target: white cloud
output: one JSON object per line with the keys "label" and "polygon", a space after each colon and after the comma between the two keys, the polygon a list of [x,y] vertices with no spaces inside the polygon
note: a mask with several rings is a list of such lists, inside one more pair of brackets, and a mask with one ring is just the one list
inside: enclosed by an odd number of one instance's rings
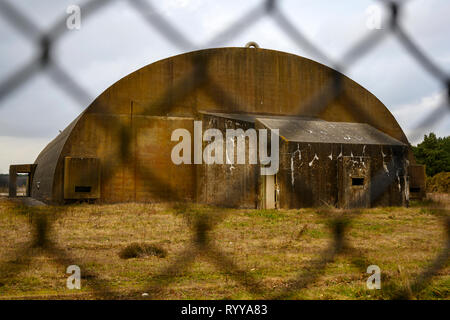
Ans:
{"label": "white cloud", "polygon": [[424,134],[427,134],[432,131],[439,136],[446,136],[450,135],[450,125],[449,121],[450,115],[450,110],[445,114],[434,122],[431,127],[422,128],[421,123],[431,115],[439,111],[441,107],[445,104],[446,93],[441,91],[442,92],[436,92],[430,95],[409,103],[400,105],[395,107],[393,113],[399,123],[412,144],[416,144],[422,140]]}
{"label": "white cloud", "polygon": [[0,173],[8,173],[10,164],[30,164],[34,162],[38,155],[41,151],[50,141],[46,138],[20,137],[0,136],[0,144],[2,152],[0,152]]}

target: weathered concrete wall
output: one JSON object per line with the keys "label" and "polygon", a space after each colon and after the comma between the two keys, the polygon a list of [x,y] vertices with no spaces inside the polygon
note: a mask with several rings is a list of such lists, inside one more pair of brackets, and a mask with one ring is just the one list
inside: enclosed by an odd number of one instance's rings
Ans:
{"label": "weathered concrete wall", "polygon": [[[171,141],[171,132],[178,128],[185,128],[192,133],[193,127],[193,118],[150,116],[89,114],[72,133],[72,138],[76,143],[67,143],[62,154],[66,156],[77,157],[92,157],[100,159],[101,171],[101,202],[152,201],[177,200],[187,200],[191,201],[195,199],[195,167],[191,165],[174,165],[171,160],[171,149],[176,143]],[[58,179],[55,184],[57,192],[55,197],[62,199],[63,176],[58,174]],[[121,141],[128,141],[122,145]],[[64,168],[60,167],[61,173]]]}
{"label": "weathered concrete wall", "polygon": [[[358,157],[352,156],[343,156],[337,159],[338,173],[338,207],[347,209],[356,208],[369,208],[371,205],[371,190],[374,185],[372,185],[371,172],[371,158],[367,156],[362,156]],[[389,192],[389,190],[379,190],[382,192]]]}
{"label": "weathered concrete wall", "polygon": [[[202,121],[203,127],[203,132],[210,128],[218,129],[222,132],[224,141],[223,146],[223,164],[207,164],[197,165],[197,198],[199,202],[228,207],[257,208],[258,202],[258,182],[259,166],[250,164],[249,159],[249,140],[245,138],[245,164],[237,164],[237,141],[235,138],[234,149],[234,159],[228,158],[235,164],[227,164],[226,143],[226,129],[241,129],[245,131],[250,128],[254,128],[254,124],[247,122],[205,115],[201,115],[198,119]],[[203,142],[203,150],[209,142]]]}
{"label": "weathered concrete wall", "polygon": [[100,163],[98,158],[89,158],[85,157],[79,158],[69,157],[65,157],[64,166],[64,199],[69,200],[95,200],[100,198]]}
{"label": "weathered concrete wall", "polygon": [[[370,157],[369,167],[371,183],[382,182],[371,186],[370,193],[370,206],[384,205],[382,206],[405,205],[406,197],[405,181],[406,147],[394,147],[375,145],[329,144],[297,143],[292,143],[281,140],[280,149],[280,168],[277,179],[279,186],[279,208],[295,208],[325,206],[329,205],[338,207],[343,205],[339,200],[339,194],[344,191],[344,183],[339,171],[340,160],[344,157],[350,157],[364,168],[364,157]],[[382,192],[377,193],[377,189]]]}

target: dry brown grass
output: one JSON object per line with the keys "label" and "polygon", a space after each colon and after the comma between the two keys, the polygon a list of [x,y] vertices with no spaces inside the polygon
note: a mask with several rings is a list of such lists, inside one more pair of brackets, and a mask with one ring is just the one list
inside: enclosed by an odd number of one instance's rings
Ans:
{"label": "dry brown grass", "polygon": [[[91,205],[85,204],[60,207],[27,208],[0,198],[0,298],[85,298],[89,299],[114,297],[125,298],[141,298],[143,293],[149,293],[151,298],[174,299],[243,299],[280,297],[276,292],[284,292],[283,298],[308,299],[368,299],[391,298],[395,287],[407,288],[444,248],[446,239],[443,221],[446,211],[427,204],[417,204],[410,208],[380,208],[365,210],[359,215],[347,212],[309,209],[293,210],[220,210],[200,206],[174,208],[168,205],[137,204]],[[26,249],[33,241],[34,231],[30,223],[37,222],[30,212],[47,216],[51,225],[49,238],[71,262],[80,266],[82,275],[82,290],[66,290],[66,260],[58,260],[44,247],[35,246],[31,249]],[[322,269],[315,269],[332,241],[331,220],[348,217],[345,250]],[[447,264],[424,289],[413,293],[414,298],[449,299],[450,271]],[[168,253],[165,257],[147,256],[139,258],[121,259],[119,253],[134,242],[155,246]],[[380,266],[382,273],[382,290],[366,290],[366,267],[373,264]],[[99,296],[94,290],[93,272],[107,283],[114,296]],[[311,283],[283,291],[298,279],[312,279]],[[193,243],[201,244],[201,254],[196,256],[193,251],[185,251]],[[208,217],[206,225],[198,224],[198,217]],[[194,229],[203,233],[204,238],[195,237]],[[220,252],[208,251],[216,247]]]}
{"label": "dry brown grass", "polygon": [[119,253],[119,257],[123,259],[140,258],[155,256],[161,258],[165,258],[167,254],[165,250],[158,246],[152,244],[140,243],[133,243],[123,248]]}

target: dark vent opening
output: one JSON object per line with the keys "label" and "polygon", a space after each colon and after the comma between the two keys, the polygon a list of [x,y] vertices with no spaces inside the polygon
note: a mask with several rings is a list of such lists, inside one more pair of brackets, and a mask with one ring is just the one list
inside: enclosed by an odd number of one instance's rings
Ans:
{"label": "dark vent opening", "polygon": [[419,187],[410,187],[410,192],[413,193],[417,193],[421,192],[421,188]]}
{"label": "dark vent opening", "polygon": [[80,192],[87,193],[91,192],[91,186],[75,186],[75,192]]}
{"label": "dark vent opening", "polygon": [[363,186],[364,184],[364,178],[352,178],[352,186]]}

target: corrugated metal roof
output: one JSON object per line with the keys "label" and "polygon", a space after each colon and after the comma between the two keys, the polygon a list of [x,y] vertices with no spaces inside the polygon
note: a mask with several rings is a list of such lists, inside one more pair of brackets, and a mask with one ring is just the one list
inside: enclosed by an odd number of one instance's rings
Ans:
{"label": "corrugated metal roof", "polygon": [[291,119],[277,119],[262,117],[258,117],[257,120],[269,129],[279,129],[280,135],[289,141],[296,142],[327,143],[352,144],[372,144],[395,145],[406,145],[401,142],[365,123],[330,122],[326,121]]}

